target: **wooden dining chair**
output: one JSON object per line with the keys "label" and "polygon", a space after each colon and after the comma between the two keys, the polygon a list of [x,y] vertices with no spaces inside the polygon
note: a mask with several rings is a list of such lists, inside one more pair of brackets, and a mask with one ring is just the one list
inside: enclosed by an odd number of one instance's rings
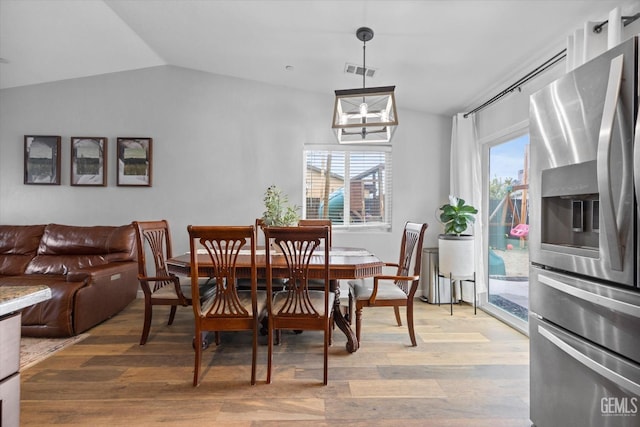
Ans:
{"label": "wooden dining chair", "polygon": [[257,218],[255,219],[256,239],[257,245],[264,244],[264,243],[263,239],[261,242],[261,235],[263,238],[264,234],[262,231],[265,224],[264,225],[264,220],[261,218]]}
{"label": "wooden dining chair", "polygon": [[[333,287],[339,291],[340,307],[344,309],[346,320],[351,324],[353,309],[353,301],[352,294],[349,283],[346,281],[337,281]],[[331,250],[332,244],[332,221],[329,219],[317,219],[300,219],[298,223],[299,226],[329,226],[329,247]],[[315,286],[319,281],[313,281],[313,286]]]}
{"label": "wooden dining chair", "polygon": [[329,237],[328,241],[329,247],[330,249],[332,245],[332,221],[329,219],[300,219],[298,222],[298,226],[327,226],[329,229]]}
{"label": "wooden dining chair", "polygon": [[[190,241],[190,260],[191,266],[192,300],[202,302],[193,304],[195,331],[195,337],[202,336],[203,332],[212,331],[216,332],[252,330],[252,356],[251,385],[256,383],[257,346],[259,322],[266,312],[266,292],[257,290],[257,281],[255,228],[251,226],[195,226],[189,225],[188,230]],[[212,263],[212,275],[216,283],[215,292],[202,300],[199,291],[198,282],[199,266],[199,250],[206,253]],[[251,256],[251,289],[247,291],[238,290],[236,276],[236,263],[239,252],[249,249]],[[203,347],[196,345],[193,385],[197,386],[200,381],[199,376]]]}
{"label": "wooden dining chair", "polygon": [[[372,283],[368,281],[351,282],[355,301],[356,327],[356,337],[359,344],[361,335],[362,311],[364,307],[393,306],[398,326],[402,326],[399,307],[406,307],[407,324],[412,346],[417,346],[414,329],[413,314],[414,297],[419,285],[423,240],[428,224],[407,222],[404,227],[400,250],[399,263],[385,263],[385,267],[395,267],[395,274],[374,276]],[[413,274],[410,274],[411,263],[413,266]]]}
{"label": "wooden dining chair", "polygon": [[[266,246],[264,234],[264,230],[265,224],[263,218],[256,218],[255,222],[256,234],[256,246],[262,249]],[[285,279],[281,278],[273,278],[272,280],[273,290],[276,291],[282,290],[286,284]],[[266,278],[259,278],[257,282],[258,282],[258,289],[266,289]],[[247,279],[239,279],[240,287],[246,287]]]}
{"label": "wooden dining chair", "polygon": [[[328,349],[331,337],[331,323],[334,304],[334,293],[330,291],[329,270],[329,230],[328,226],[316,227],[265,227],[266,249],[266,271],[268,295],[268,354],[267,383],[271,382],[274,336],[274,332],[287,329],[296,331],[311,330],[324,331],[324,360],[323,383],[328,384]],[[275,271],[286,271],[286,288],[274,293],[272,289],[272,281]],[[323,278],[324,286],[322,290],[309,289],[309,278]],[[322,260],[321,268],[309,269],[313,260],[318,261],[318,254]],[[318,247],[324,248],[321,252]]]}
{"label": "wooden dining chair", "polygon": [[[181,278],[167,271],[166,260],[173,256],[172,251],[171,235],[169,225],[166,220],[156,220],[152,221],[133,221],[133,225],[136,232],[138,271],[138,279],[144,295],[144,320],[142,333],[139,345],[145,345],[148,339],[154,306],[170,306],[168,325],[173,323],[177,307],[191,305],[191,282],[186,278]],[[200,280],[199,284],[202,296],[213,289],[214,283],[205,280]]]}

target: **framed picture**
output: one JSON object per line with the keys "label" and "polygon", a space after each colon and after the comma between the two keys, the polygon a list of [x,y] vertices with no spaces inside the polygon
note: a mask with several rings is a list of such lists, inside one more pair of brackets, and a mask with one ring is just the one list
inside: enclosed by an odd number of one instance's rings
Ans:
{"label": "framed picture", "polygon": [[117,186],[151,186],[152,182],[152,138],[127,138],[117,137]]}
{"label": "framed picture", "polygon": [[71,177],[70,181],[72,186],[106,186],[107,182],[107,159],[106,155],[107,149],[107,138],[103,137],[71,137]]}
{"label": "framed picture", "polygon": [[42,136],[24,135],[24,184],[49,185],[60,185],[60,173],[61,161],[60,157],[61,143],[61,136]]}

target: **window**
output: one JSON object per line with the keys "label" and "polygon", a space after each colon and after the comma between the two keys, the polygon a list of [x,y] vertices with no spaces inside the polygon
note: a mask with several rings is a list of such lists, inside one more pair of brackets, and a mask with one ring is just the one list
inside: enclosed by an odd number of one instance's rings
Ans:
{"label": "window", "polygon": [[347,145],[343,146],[305,146],[304,159],[305,176],[303,217],[308,219],[319,218],[329,218],[335,226],[347,228],[362,228],[366,227],[389,228],[391,224],[392,184],[391,157],[391,147]]}

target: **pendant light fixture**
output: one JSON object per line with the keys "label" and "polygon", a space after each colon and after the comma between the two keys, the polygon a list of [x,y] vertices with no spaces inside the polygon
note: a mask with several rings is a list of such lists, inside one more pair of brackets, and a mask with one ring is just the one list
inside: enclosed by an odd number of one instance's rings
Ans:
{"label": "pendant light fixture", "polygon": [[366,72],[366,43],[373,38],[373,30],[367,27],[361,27],[356,32],[357,38],[363,42],[363,58],[362,89],[335,90],[335,100],[332,127],[335,131],[339,143],[389,143],[398,123],[394,92],[395,86],[376,87],[366,88],[365,82]]}

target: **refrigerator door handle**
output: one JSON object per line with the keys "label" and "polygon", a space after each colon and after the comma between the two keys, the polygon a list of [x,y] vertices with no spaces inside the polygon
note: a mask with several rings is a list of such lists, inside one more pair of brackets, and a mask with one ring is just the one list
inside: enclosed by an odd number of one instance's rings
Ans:
{"label": "refrigerator door handle", "polygon": [[[636,118],[635,131],[633,149],[633,167],[635,190],[636,201],[640,201],[640,114],[638,114]],[[638,82],[640,82],[640,67],[638,67]],[[640,216],[640,203],[637,203],[638,213]]]}
{"label": "refrigerator door handle", "polygon": [[538,325],[538,333],[558,348],[571,357],[591,370],[603,377],[611,381],[620,387],[632,393],[636,396],[640,395],[640,384],[636,383],[603,365],[595,361],[565,342],[543,326]]}
{"label": "refrigerator door handle", "polygon": [[551,287],[564,293],[575,297],[587,302],[604,307],[615,312],[625,314],[640,319],[640,306],[635,305],[600,295],[575,287],[552,278],[542,274],[538,274],[538,280],[539,282]]}
{"label": "refrigerator door handle", "polygon": [[620,93],[624,55],[620,55],[611,60],[609,78],[605,98],[598,142],[597,159],[597,178],[603,227],[601,231],[601,242],[603,246],[601,252],[602,257],[608,257],[611,269],[618,271],[623,271],[622,259],[623,259],[622,248],[618,228],[611,185],[611,176],[610,159],[613,125]]}

